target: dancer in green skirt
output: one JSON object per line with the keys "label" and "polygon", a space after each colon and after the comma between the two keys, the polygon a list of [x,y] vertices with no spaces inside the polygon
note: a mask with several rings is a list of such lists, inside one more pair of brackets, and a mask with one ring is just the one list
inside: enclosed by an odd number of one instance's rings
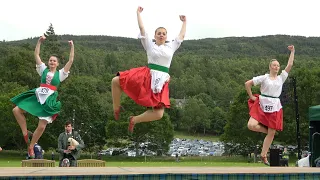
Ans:
{"label": "dancer in green skirt", "polygon": [[[48,67],[43,63],[40,57],[40,45],[46,38],[45,36],[41,36],[38,41],[35,50],[34,54],[36,62],[36,69],[38,73],[41,77],[40,87],[33,89],[18,95],[12,98],[11,101],[17,106],[13,109],[13,113],[22,131],[25,141],[28,145],[28,152],[30,157],[34,159],[34,153],[33,149],[34,145],[39,139],[43,133],[48,123],[52,123],[55,119],[60,111],[61,107],[61,103],[57,99],[58,94],[57,89],[61,82],[67,78],[74,59],[74,48],[73,41],[69,41],[70,46],[71,48],[70,53],[69,60],[65,66],[61,70],[57,70],[57,66],[59,65],[59,60],[57,56],[51,55],[48,62]],[[27,129],[26,119],[24,113],[27,112],[39,118],[38,126],[33,134]],[[32,137],[31,142],[30,139],[31,135]]]}

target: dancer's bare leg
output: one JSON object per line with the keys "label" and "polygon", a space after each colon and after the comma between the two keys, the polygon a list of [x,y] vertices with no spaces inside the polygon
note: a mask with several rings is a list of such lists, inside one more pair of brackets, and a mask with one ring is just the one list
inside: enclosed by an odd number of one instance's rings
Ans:
{"label": "dancer's bare leg", "polygon": [[29,146],[29,148],[34,148],[32,147],[36,144],[34,143],[37,143],[40,138],[45,130],[48,123],[48,121],[41,119],[40,118],[38,125],[38,126],[34,132],[32,137],[31,142]]}
{"label": "dancer's bare leg", "polygon": [[253,130],[251,131],[261,132],[267,134],[268,134],[268,129],[264,126],[261,125],[257,120],[252,117],[251,116],[248,122],[248,129]]}
{"label": "dancer's bare leg", "polygon": [[164,109],[165,108],[160,108],[162,109],[158,109],[148,110],[141,114],[137,116],[135,116],[133,117],[133,121],[136,125],[136,123],[148,122],[158,120],[162,118],[163,117]]}
{"label": "dancer's bare leg", "polygon": [[21,109],[17,106],[14,108],[13,109],[13,113],[15,117],[15,118],[19,125],[21,129],[24,136],[26,136],[28,133],[26,121],[25,114],[24,116],[25,111]]}
{"label": "dancer's bare leg", "polygon": [[268,132],[264,140],[262,149],[261,154],[261,156],[264,156],[262,157],[266,156],[269,149],[274,138],[274,136],[276,132],[276,130],[274,129],[268,128]]}
{"label": "dancer's bare leg", "polygon": [[38,141],[42,135],[45,129],[48,122],[46,120],[40,119],[38,125],[38,126],[34,132],[30,143],[28,149],[28,153],[31,159],[35,158],[34,150],[34,146]]}
{"label": "dancer's bare leg", "polygon": [[135,125],[137,123],[148,122],[158,120],[162,118],[163,117],[164,109],[165,108],[162,108],[158,109],[148,110],[141,114],[137,116],[134,116],[130,117],[129,128],[128,126],[128,131],[132,133]]}
{"label": "dancer's bare leg", "polygon": [[120,105],[120,100],[122,92],[121,88],[120,87],[119,76],[112,78],[111,88],[112,87],[111,91],[112,91],[113,108],[114,111],[117,111],[119,109]]}

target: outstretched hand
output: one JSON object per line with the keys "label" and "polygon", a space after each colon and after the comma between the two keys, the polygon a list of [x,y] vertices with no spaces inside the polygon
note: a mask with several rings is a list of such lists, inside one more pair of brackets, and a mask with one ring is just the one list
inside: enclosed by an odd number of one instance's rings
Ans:
{"label": "outstretched hand", "polygon": [[140,6],[138,6],[137,11],[137,13],[141,13],[143,10],[144,9]]}
{"label": "outstretched hand", "polygon": [[295,50],[293,45],[289,45],[288,48],[291,52]]}
{"label": "outstretched hand", "polygon": [[45,35],[42,35],[39,39],[40,42],[42,42],[46,39]]}
{"label": "outstretched hand", "polygon": [[186,20],[186,16],[184,15],[179,15],[180,20],[183,22],[187,21]]}
{"label": "outstretched hand", "polygon": [[68,41],[69,45],[72,46],[74,45],[72,40]]}

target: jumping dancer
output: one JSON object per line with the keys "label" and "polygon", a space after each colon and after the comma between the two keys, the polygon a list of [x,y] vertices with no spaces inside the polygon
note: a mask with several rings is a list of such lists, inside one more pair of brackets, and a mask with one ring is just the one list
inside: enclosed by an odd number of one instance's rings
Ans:
{"label": "jumping dancer", "polygon": [[[58,94],[57,89],[61,82],[65,80],[68,76],[74,57],[74,48],[73,41],[69,41],[70,46],[71,48],[70,53],[69,60],[66,65],[62,69],[58,71],[56,70],[59,64],[58,56],[51,55],[48,62],[48,67],[43,63],[40,57],[40,45],[46,38],[45,36],[41,36],[38,41],[35,50],[34,54],[36,62],[36,70],[41,77],[41,82],[40,87],[36,88],[20,94],[12,98],[11,101],[16,105],[13,110],[13,113],[22,131],[25,141],[28,145],[28,152],[30,157],[34,158],[35,156],[33,148],[35,144],[39,139],[43,133],[48,123],[52,123],[55,119],[60,111],[61,107],[61,103],[57,99]],[[27,112],[39,118],[38,126],[33,134],[29,131],[27,129],[26,119],[24,113]],[[32,136],[31,143],[30,140],[31,135]]]}
{"label": "jumping dancer", "polygon": [[167,42],[167,30],[163,27],[156,28],[154,36],[155,42],[151,39],[145,31],[140,14],[143,10],[142,6],[137,8],[137,18],[140,31],[139,39],[141,39],[142,44],[147,53],[148,61],[148,66],[135,68],[126,71],[118,72],[116,77],[112,78],[112,91],[114,115],[115,119],[118,120],[122,108],[120,105],[120,98],[122,91],[125,93],[139,105],[147,107],[152,107],[153,109],[136,116],[129,117],[129,124],[128,129],[132,134],[135,124],[138,123],[147,122],[161,119],[164,112],[164,108],[170,108],[169,91],[169,78],[170,80],[169,70],[174,52],[179,48],[184,38],[186,30],[186,18],[184,15],[180,15],[180,20],[183,21],[181,30],[178,36],[173,41]]}

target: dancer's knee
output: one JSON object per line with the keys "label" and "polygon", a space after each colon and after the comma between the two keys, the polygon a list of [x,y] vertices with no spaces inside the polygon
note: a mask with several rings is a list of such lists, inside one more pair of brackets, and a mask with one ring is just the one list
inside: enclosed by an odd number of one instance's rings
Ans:
{"label": "dancer's knee", "polygon": [[159,109],[159,110],[154,111],[155,115],[155,120],[158,120],[162,118],[164,113],[164,110],[163,109]]}
{"label": "dancer's knee", "polygon": [[119,80],[119,76],[117,76],[113,78],[112,81],[112,85],[120,85]]}
{"label": "dancer's knee", "polygon": [[255,124],[248,122],[247,126],[249,130],[255,130],[256,128],[256,124]]}
{"label": "dancer's knee", "polygon": [[40,118],[38,125],[37,130],[38,128],[38,130],[43,132],[45,129],[48,123],[48,121],[41,119]]}
{"label": "dancer's knee", "polygon": [[24,112],[17,106],[13,108],[12,112],[15,114],[20,114],[18,113],[22,114]]}

